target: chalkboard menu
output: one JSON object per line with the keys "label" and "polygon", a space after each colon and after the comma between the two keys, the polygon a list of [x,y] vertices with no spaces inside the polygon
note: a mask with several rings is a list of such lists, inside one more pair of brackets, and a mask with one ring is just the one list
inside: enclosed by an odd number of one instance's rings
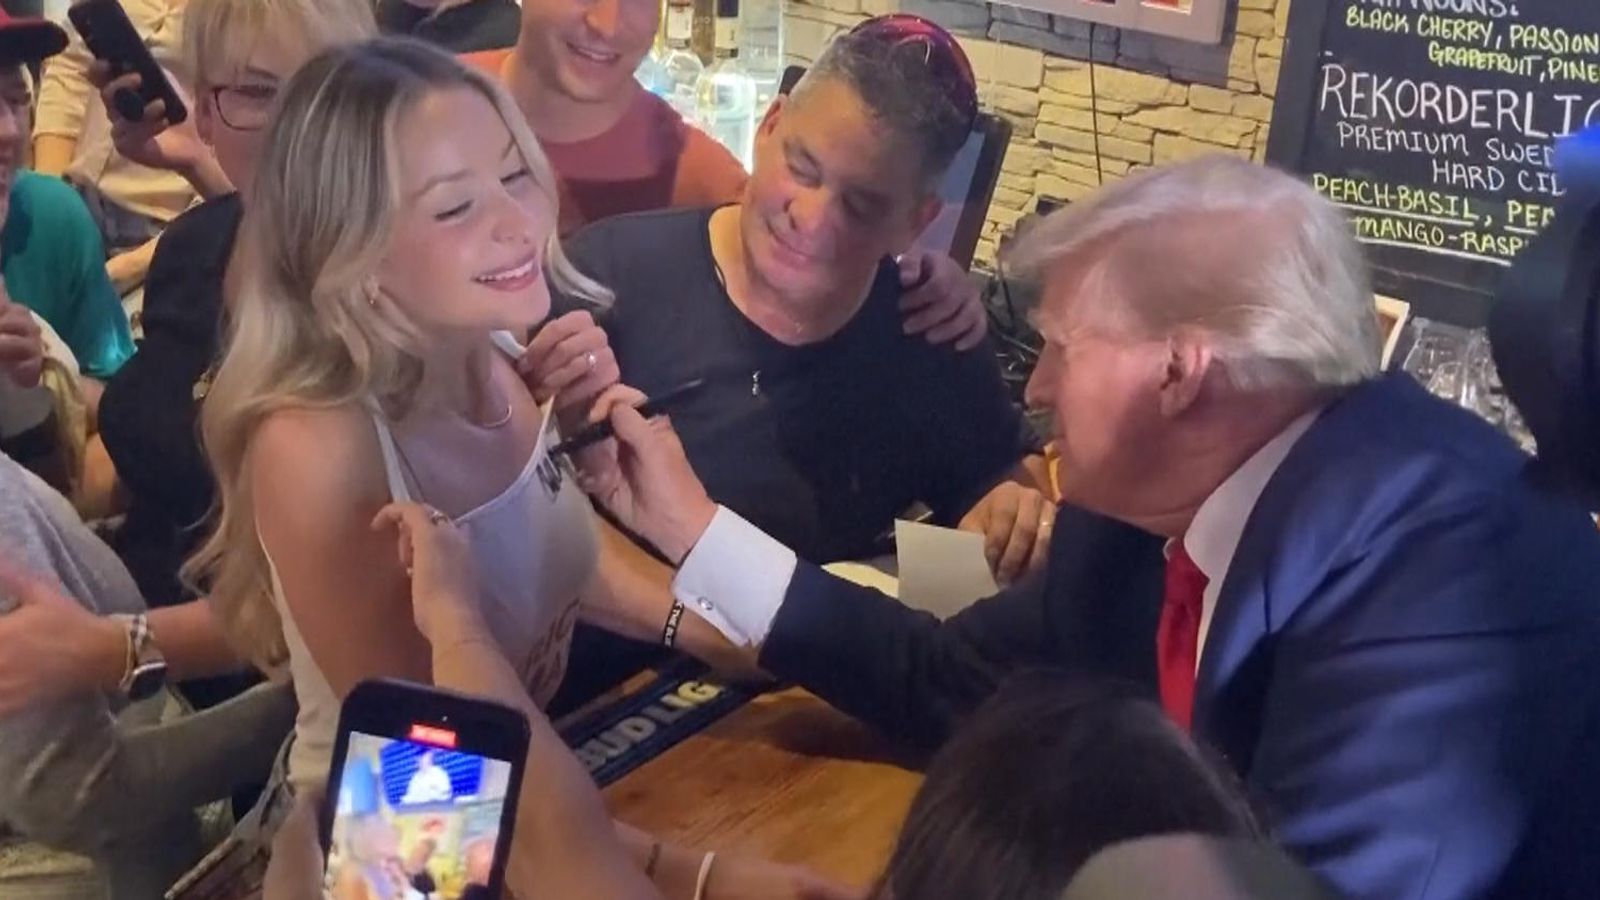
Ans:
{"label": "chalkboard menu", "polygon": [[1423,315],[1468,326],[1482,325],[1490,296],[1511,258],[1546,224],[1563,189],[1553,170],[1553,146],[1560,137],[1600,123],[1600,0],[1290,0],[1289,32],[1268,154],[1268,161],[1306,176],[1322,194],[1346,209],[1374,265],[1379,291],[1407,300]]}

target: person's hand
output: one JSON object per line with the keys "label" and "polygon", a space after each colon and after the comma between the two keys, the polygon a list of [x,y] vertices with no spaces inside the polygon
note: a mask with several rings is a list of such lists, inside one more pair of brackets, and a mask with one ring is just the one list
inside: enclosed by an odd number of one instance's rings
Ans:
{"label": "person's hand", "polygon": [[15,602],[15,608],[0,615],[0,718],[30,706],[52,702],[72,695],[115,688],[123,676],[127,661],[126,628],[119,622],[96,615],[47,582],[21,570],[8,560],[0,560],[0,596]]}
{"label": "person's hand", "polygon": [[907,290],[900,301],[904,333],[923,334],[928,341],[935,344],[952,343],[957,351],[965,351],[980,345],[987,332],[987,314],[979,291],[969,274],[948,256],[914,249],[903,254],[899,261],[901,284]]}
{"label": "person's hand", "polygon": [[393,503],[381,509],[372,523],[374,530],[393,530],[397,538],[399,558],[411,581],[413,613],[419,632],[437,647],[456,640],[475,638],[487,633],[478,604],[478,582],[472,552],[464,534],[446,515],[430,507],[414,503]]}
{"label": "person's hand", "polygon": [[649,541],[675,565],[682,561],[709,525],[717,510],[688,461],[683,445],[665,415],[648,421],[634,408],[646,400],[642,392],[616,384],[601,394],[589,415],[592,423],[609,419],[616,436],[578,453],[579,483],[587,493],[599,500],[625,527]]}
{"label": "person's hand", "polygon": [[5,289],[3,277],[0,277],[0,377],[6,377],[19,387],[30,388],[38,385],[44,364],[45,347],[41,329],[28,308],[11,300]]}
{"label": "person's hand", "polygon": [[[111,134],[114,146],[123,157],[148,167],[181,173],[195,171],[210,155],[210,150],[200,138],[192,115],[174,127],[167,121],[165,102],[157,99],[147,105],[140,121],[130,121],[122,116],[112,98],[120,89],[138,90],[142,82],[141,75],[130,72],[113,78],[107,63],[96,60],[88,68],[88,81],[98,89],[112,127]],[[192,110],[193,103],[176,80],[169,77],[169,82]]]}
{"label": "person's hand", "polygon": [[1005,584],[1041,567],[1047,557],[1051,534],[1056,516],[1056,507],[1040,491],[1008,480],[1000,484],[974,506],[960,522],[959,529],[984,534],[986,557],[999,582]]}
{"label": "person's hand", "polygon": [[577,310],[545,323],[534,336],[516,367],[540,404],[554,397],[557,412],[567,413],[589,409],[601,392],[620,381],[620,370],[606,334],[596,323],[590,311]]}
{"label": "person's hand", "polygon": [[107,276],[119,294],[124,294],[144,281],[148,273],[150,258],[140,247],[133,250],[123,252],[109,258],[106,263]]}
{"label": "person's hand", "polygon": [[714,862],[706,884],[705,900],[864,900],[868,892],[830,881],[802,867],[774,863],[756,859],[733,857],[725,858],[719,855]]}
{"label": "person's hand", "polygon": [[323,791],[309,788],[299,794],[291,811],[281,824],[273,840],[271,854],[262,887],[262,900],[321,900],[324,860],[321,848],[317,814],[323,800]]}

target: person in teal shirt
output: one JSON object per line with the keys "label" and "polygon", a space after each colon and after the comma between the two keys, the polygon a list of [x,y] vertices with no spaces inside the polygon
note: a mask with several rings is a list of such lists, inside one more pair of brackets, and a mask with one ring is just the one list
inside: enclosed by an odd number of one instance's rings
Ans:
{"label": "person in teal shirt", "polygon": [[105,257],[99,232],[79,195],[64,181],[28,171],[16,172],[10,193],[9,211],[0,234],[0,273],[4,279],[4,289],[11,299],[32,309],[55,329],[77,358],[84,374],[102,380],[114,374],[135,351],[128,319],[105,269]]}
{"label": "person in teal shirt", "polygon": [[31,82],[24,66],[59,52],[67,37],[59,27],[41,20],[17,20],[0,13],[0,193],[0,218],[5,222],[0,234],[0,297],[27,306],[53,327],[75,355],[84,374],[95,379],[109,378],[135,351],[128,319],[106,272],[104,248],[96,226],[78,194],[62,180],[19,169],[31,129]]}

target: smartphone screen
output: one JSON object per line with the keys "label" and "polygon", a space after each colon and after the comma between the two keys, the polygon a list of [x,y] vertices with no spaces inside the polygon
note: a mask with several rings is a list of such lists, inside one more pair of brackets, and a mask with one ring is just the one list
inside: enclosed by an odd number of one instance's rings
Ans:
{"label": "smartphone screen", "polygon": [[352,897],[410,900],[482,900],[499,896],[523,757],[515,754],[516,733],[482,735],[485,723],[450,707],[453,697],[415,686],[405,686],[405,691],[421,702],[408,709],[391,706],[376,716],[361,716],[359,687],[347,702],[335,759],[335,771],[330,773],[326,835],[325,895],[336,900]]}

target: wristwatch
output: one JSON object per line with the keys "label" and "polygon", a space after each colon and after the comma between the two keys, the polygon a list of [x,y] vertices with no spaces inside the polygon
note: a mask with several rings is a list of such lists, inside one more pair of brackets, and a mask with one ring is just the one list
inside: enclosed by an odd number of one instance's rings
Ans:
{"label": "wristwatch", "polygon": [[165,684],[168,666],[164,657],[155,643],[146,614],[123,615],[118,614],[111,617],[125,626],[128,640],[127,665],[118,689],[131,701],[140,701],[155,695]]}

